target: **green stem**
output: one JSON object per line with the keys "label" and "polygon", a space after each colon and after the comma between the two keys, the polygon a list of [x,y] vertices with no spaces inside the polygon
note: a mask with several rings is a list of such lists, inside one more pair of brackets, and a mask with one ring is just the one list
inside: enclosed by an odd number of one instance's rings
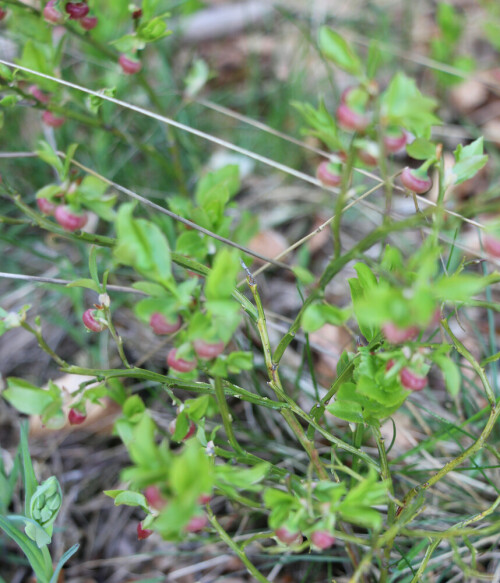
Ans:
{"label": "green stem", "polygon": [[450,461],[427,481],[415,487],[405,496],[404,504],[405,508],[411,500],[419,493],[428,489],[442,479],[451,471],[482,449],[500,416],[500,406],[496,402],[491,408],[490,416],[481,434],[475,442],[458,456]]}
{"label": "green stem", "polygon": [[[381,478],[388,483],[388,487],[391,497],[388,504],[388,525],[391,526],[394,522],[396,514],[396,506],[394,500],[394,489],[384,442],[379,426],[372,426],[372,430],[375,436],[376,441],[379,454],[381,470]],[[388,542],[384,548],[382,566],[379,578],[379,583],[386,583],[389,573],[390,556],[394,541],[394,538]]]}
{"label": "green stem", "polygon": [[418,570],[415,574],[410,583],[417,583],[421,581],[421,577],[424,573],[428,563],[434,552],[440,543],[442,539],[438,538],[430,544],[427,549],[424,557],[420,565]]}
{"label": "green stem", "polygon": [[[249,276],[247,281],[255,301],[258,314],[258,319],[257,324],[263,348],[267,371],[270,380],[269,384],[274,391],[280,401],[287,401],[290,405],[290,400],[285,396],[278,372],[278,366],[272,360],[272,355],[264,310],[259,293],[258,294],[257,284],[253,277]],[[319,455],[312,442],[308,440],[302,427],[298,421],[294,413],[288,409],[283,409],[281,413],[306,452],[318,475],[322,479],[328,480],[329,476],[320,459]]]}
{"label": "green stem", "polygon": [[481,380],[490,406],[494,409],[496,402],[495,396],[492,388],[487,378],[484,370],[473,356],[452,332],[447,321],[445,319],[441,320],[441,324],[451,339],[456,349],[470,364]]}
{"label": "green stem", "polygon": [[216,376],[214,379],[215,389],[215,395],[224,426],[229,442],[235,451],[241,454],[244,453],[241,447],[237,441],[233,431],[232,424],[233,420],[230,414],[220,377]]}
{"label": "green stem", "polygon": [[350,145],[347,157],[347,161],[343,167],[341,187],[336,203],[334,220],[332,224],[332,229],[334,241],[334,256],[337,260],[341,255],[341,242],[340,231],[342,215],[347,192],[350,184],[355,155],[354,137]]}
{"label": "green stem", "polygon": [[[356,428],[354,434],[354,442],[353,444],[356,449],[359,450],[361,446],[363,441],[364,431],[364,423],[357,423]],[[352,471],[358,473],[359,465],[360,460],[358,456],[355,456],[352,461]],[[356,485],[356,481],[351,475],[351,489]]]}
{"label": "green stem", "polygon": [[52,350],[43,337],[40,329],[36,329],[32,327],[26,322],[21,322],[21,327],[28,331],[36,337],[39,347],[51,357],[59,366],[64,367],[68,366],[68,364]]}
{"label": "green stem", "polygon": [[258,581],[262,583],[270,583],[270,581],[260,573],[257,569],[250,561],[243,550],[232,539],[219,523],[210,508],[208,507],[207,511],[208,517],[212,525],[216,530],[221,538],[236,554],[246,567],[249,573]]}
{"label": "green stem", "polygon": [[[94,376],[99,379],[105,380],[111,378],[132,378],[150,381],[165,385],[170,388],[175,388],[189,391],[201,394],[207,394],[214,395],[214,389],[210,384],[196,381],[187,381],[170,377],[144,369],[138,367],[134,367],[129,369],[94,369],[65,364],[62,368],[63,372],[80,375]],[[267,408],[278,410],[290,408],[286,403],[273,401],[265,397],[261,397],[250,392],[227,381],[222,381],[225,394]]]}
{"label": "green stem", "polygon": [[[319,281],[316,287],[306,299],[297,315],[288,332],[279,345],[279,358],[283,355],[286,349],[297,333],[301,325],[301,320],[305,311],[310,305],[321,297],[326,286],[345,265],[360,256],[374,245],[385,238],[388,234],[397,232],[414,227],[420,223],[424,217],[431,213],[431,209],[427,209],[419,215],[415,215],[404,220],[381,226],[375,229],[342,256],[334,259],[328,264]],[[280,362],[276,360],[276,365]]]}
{"label": "green stem", "polygon": [[109,330],[116,344],[120,358],[124,365],[126,367],[130,369],[131,367],[125,355],[123,345],[123,341],[120,335],[118,335],[114,326],[109,309],[106,309],[106,313],[108,325]]}

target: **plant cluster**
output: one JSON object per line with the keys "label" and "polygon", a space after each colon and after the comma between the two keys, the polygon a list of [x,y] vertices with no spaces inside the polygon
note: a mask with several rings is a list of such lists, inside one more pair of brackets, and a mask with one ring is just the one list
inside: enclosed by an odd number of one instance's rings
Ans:
{"label": "plant cluster", "polygon": [[[245,247],[256,228],[252,217],[239,212],[240,170],[236,163],[201,173],[196,181],[183,182],[178,142],[172,134],[172,155],[167,161],[160,151],[114,126],[114,110],[120,106],[120,82],[96,92],[64,81],[60,73],[68,38],[76,38],[109,63],[120,65],[119,76],[135,75],[155,105],[159,103],[145,75],[152,72],[140,51],[170,34],[159,1],[144,0],[142,6],[114,7],[124,33],[114,39],[98,2],[50,0],[38,8],[7,2],[1,15],[24,40],[22,53],[15,63],[0,61],[2,105],[12,111],[23,104],[41,113],[42,122],[50,128],[33,153],[48,180],[36,187],[32,201],[13,178],[3,173],[0,192],[12,220],[24,222],[85,250],[89,270],[66,285],[91,296],[75,320],[91,342],[104,342],[114,354],[112,365],[88,368],[62,358],[47,342],[39,313],[32,322],[30,305],[13,312],[0,311],[0,334],[19,327],[31,333],[64,373],[92,376],[66,401],[62,391],[51,381],[44,389],[22,378],[9,377],[1,396],[21,413],[39,416],[52,429],[86,422],[88,405],[114,400],[122,410],[113,427],[129,453],[130,463],[105,493],[117,504],[138,508],[137,538],[142,541],[154,533],[171,542],[199,536],[223,541],[240,559],[255,580],[269,581],[247,556],[247,545],[257,542],[266,553],[322,553],[338,547],[349,557],[352,581],[362,580],[374,564],[383,583],[399,570],[400,548],[408,549],[408,561],[426,552],[410,581],[418,581],[438,544],[482,535],[470,526],[492,512],[498,501],[460,523],[436,530],[421,520],[429,491],[455,469],[484,450],[500,414],[499,399],[484,371],[500,354],[480,363],[457,337],[450,321],[470,305],[498,311],[498,304],[476,299],[500,279],[498,273],[478,273],[477,266],[448,248],[447,237],[461,228],[460,215],[449,215],[444,196],[448,190],[473,178],[487,163],[482,137],[454,149],[452,166],[445,171],[443,145],[432,138],[431,127],[441,124],[436,100],[421,93],[416,81],[400,71],[384,84],[376,80],[382,57],[374,44],[363,59],[337,31],[325,26],[318,31],[321,56],[354,78],[333,107],[294,102],[306,125],[304,132],[320,140],[330,152],[317,166],[317,183],[334,194],[332,225],[333,252],[320,275],[302,266],[290,267],[271,257],[271,264],[290,271],[304,302],[286,332],[272,348],[257,272],[249,264],[257,254]],[[481,380],[487,421],[471,443],[420,483],[402,480],[381,434],[381,426],[420,391],[431,392],[436,378],[443,379],[450,400],[455,403],[463,389],[462,370],[467,364]],[[25,427],[14,472],[1,478],[12,489],[21,470],[25,497],[24,515],[9,514],[9,500],[1,500],[0,528],[22,548],[40,583],[54,583],[63,564],[78,548],[71,547],[53,568],[48,548],[63,493],[54,475],[39,485],[32,470]],[[160,158],[182,187],[156,204],[83,164],[85,148],[70,136],[54,139],[71,124],[105,132],[153,159]],[[310,410],[293,394],[281,360],[299,332],[308,337],[327,323],[353,331],[358,340],[340,355],[333,384],[317,395]],[[270,444],[242,442],[234,409],[241,402],[280,420],[308,461],[304,467],[282,462]],[[358,170],[380,173],[379,187],[383,193],[379,224],[353,246],[344,242],[343,221],[350,200],[361,196],[367,185],[355,179]],[[137,325],[163,338],[163,370],[133,364],[116,320],[124,288]],[[223,528],[215,501],[220,498],[252,515],[252,534],[241,542]],[[147,399],[135,389],[134,381],[149,382],[172,400],[168,423],[161,423]],[[325,288],[351,263],[356,275],[347,281],[351,299],[342,308],[330,302]],[[391,236],[419,230],[423,243],[410,253],[402,251]],[[453,14],[442,7],[439,12],[443,39],[460,35]],[[395,197],[413,197],[416,212],[404,218],[393,215]],[[498,240],[490,233],[483,248],[493,256],[500,256]],[[421,210],[418,203],[432,186],[436,192],[436,203]],[[433,51],[444,59],[443,44],[435,40]],[[410,165],[402,168],[396,157],[408,155]],[[376,444],[376,453],[367,453],[366,443]],[[379,246],[375,261],[368,252]],[[158,113],[160,122],[172,121]]]}

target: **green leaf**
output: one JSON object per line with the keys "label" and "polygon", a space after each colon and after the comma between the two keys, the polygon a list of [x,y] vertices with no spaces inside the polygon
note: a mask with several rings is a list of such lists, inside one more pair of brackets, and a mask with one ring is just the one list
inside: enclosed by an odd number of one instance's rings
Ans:
{"label": "green leaf", "polygon": [[213,172],[206,174],[198,183],[195,194],[195,198],[198,204],[206,210],[211,204],[218,203],[224,206],[240,189],[239,167],[236,165],[227,165]]}
{"label": "green leaf", "polygon": [[227,299],[231,297],[233,289],[235,286],[237,276],[241,269],[238,250],[223,248],[216,255],[213,267],[206,280],[205,287],[205,293],[207,300],[214,300]]}
{"label": "green leaf", "polygon": [[377,327],[370,322],[368,318],[363,317],[363,308],[366,301],[365,290],[363,288],[359,279],[351,278],[348,282],[350,289],[354,310],[360,331],[367,340],[370,341],[374,338],[378,331]]}
{"label": "green leaf", "polygon": [[361,62],[355,51],[343,37],[329,27],[323,26],[319,32],[319,43],[320,49],[324,56],[342,69],[356,76],[361,76],[363,71]]}
{"label": "green leaf", "polygon": [[317,330],[327,323],[337,326],[342,326],[349,317],[349,310],[343,310],[335,306],[323,303],[314,303],[307,307],[302,317],[301,324],[304,332],[313,332]]}
{"label": "green leaf", "polygon": [[406,148],[408,155],[415,159],[421,160],[425,160],[430,158],[434,156],[436,152],[436,146],[430,141],[426,139],[422,138],[416,138],[412,143],[407,145]]}
{"label": "green leaf", "polygon": [[45,186],[38,190],[36,194],[36,198],[45,198],[51,201],[51,202],[55,202],[57,195],[60,195],[62,190],[61,185],[57,184],[50,184]]}
{"label": "green leaf", "polygon": [[236,351],[228,355],[226,359],[227,368],[230,373],[236,374],[244,370],[252,370],[254,365],[253,360],[253,356],[252,352]]}
{"label": "green leaf", "polygon": [[161,283],[168,284],[171,274],[171,258],[169,246],[166,238],[157,225],[144,219],[134,219],[132,215],[135,207],[135,203],[127,203],[120,207],[116,221],[117,237],[117,244],[114,250],[114,256],[119,263],[132,266],[142,275]]}
{"label": "green leaf", "polygon": [[75,544],[62,555],[55,568],[52,576],[49,583],[57,583],[59,579],[59,574],[62,568],[67,561],[76,553],[79,548],[79,544]]}
{"label": "green leaf", "polygon": [[437,299],[444,301],[461,301],[465,302],[469,301],[472,297],[480,292],[491,283],[497,281],[497,277],[493,274],[489,276],[485,277],[469,274],[454,274],[448,277],[441,277],[433,286],[433,291]]}
{"label": "green leaf", "polygon": [[77,279],[67,284],[66,283],[66,287],[72,288],[73,287],[80,287],[90,289],[94,291],[98,294],[102,293],[101,292],[100,286],[95,283],[96,282],[89,278],[83,278],[81,279]]}
{"label": "green leaf", "polygon": [[295,101],[292,102],[292,106],[296,108],[301,114],[306,122],[312,129],[302,132],[308,135],[313,135],[322,141],[333,151],[343,148],[342,143],[339,138],[335,119],[331,116],[326,107],[323,100],[321,98],[318,109],[316,109],[308,103]]}
{"label": "green leaf", "polygon": [[432,357],[432,358],[442,371],[445,381],[446,387],[450,396],[455,397],[458,395],[461,385],[461,376],[459,368],[453,360],[448,356],[436,353]]}
{"label": "green leaf", "polygon": [[22,98],[20,96],[11,94],[7,95],[0,99],[0,106],[4,108],[7,108],[15,106]]}
{"label": "green leaf", "polygon": [[133,54],[139,51],[144,49],[146,45],[145,41],[134,34],[127,34],[120,37],[110,42],[109,44],[113,45],[119,52],[129,54]]}
{"label": "green leaf", "polygon": [[68,175],[74,155],[78,147],[79,143],[72,143],[68,148],[64,162],[63,171],[61,177],[62,180],[65,180],[68,176]]}
{"label": "green leaf", "polygon": [[227,484],[238,489],[251,490],[255,489],[255,486],[261,482],[268,474],[271,467],[269,463],[260,463],[250,468],[235,467],[227,465],[220,465],[215,467],[216,477],[216,484],[219,485]]}
{"label": "green leaf", "polygon": [[454,152],[456,162],[451,171],[450,180],[451,184],[459,184],[471,178],[487,163],[488,157],[487,155],[483,155],[483,137],[480,137],[469,145],[464,147],[460,144]]}
{"label": "green leaf", "polygon": [[313,273],[306,268],[300,266],[296,266],[291,269],[295,275],[300,283],[304,285],[309,285],[313,283],[316,279]]}
{"label": "green leaf", "polygon": [[381,97],[382,114],[386,117],[389,125],[401,126],[412,132],[418,137],[427,137],[432,125],[439,125],[441,122],[433,113],[438,103],[434,99],[423,96],[418,89],[414,80],[400,72],[395,75],[388,87]]}
{"label": "green leaf", "polygon": [[36,575],[39,583],[49,583],[52,572],[52,565],[44,560],[44,555],[37,546],[30,538],[20,531],[14,526],[14,522],[25,522],[25,517],[15,516],[0,516],[0,527],[12,540],[16,542],[21,549],[28,560]]}
{"label": "green leaf", "polygon": [[2,396],[14,407],[22,413],[34,415],[39,415],[43,413],[44,409],[52,403],[53,398],[48,392],[39,388],[20,378],[11,377],[7,379],[7,389],[3,391]]}
{"label": "green leaf", "polygon": [[123,505],[132,506],[140,506],[147,514],[149,511],[149,507],[146,499],[144,495],[140,493],[127,490],[109,490],[102,492],[106,495],[114,499],[115,506]]}
{"label": "green leaf", "polygon": [[183,232],[177,239],[176,244],[176,252],[183,255],[202,261],[205,259],[208,253],[208,242],[205,236],[198,231],[192,230]]}
{"label": "green leaf", "polygon": [[146,43],[150,43],[155,42],[172,34],[172,31],[167,29],[167,25],[161,17],[156,17],[148,21],[144,21],[137,27],[136,34],[138,38]]}
{"label": "green leaf", "polygon": [[184,93],[191,98],[196,96],[205,85],[209,79],[210,73],[209,67],[205,61],[201,59],[196,59],[190,69],[184,80],[186,88]]}
{"label": "green leaf", "polygon": [[39,147],[35,151],[39,158],[45,162],[53,167],[57,172],[59,176],[62,176],[64,172],[64,164],[60,158],[47,142],[41,140],[39,143]]}

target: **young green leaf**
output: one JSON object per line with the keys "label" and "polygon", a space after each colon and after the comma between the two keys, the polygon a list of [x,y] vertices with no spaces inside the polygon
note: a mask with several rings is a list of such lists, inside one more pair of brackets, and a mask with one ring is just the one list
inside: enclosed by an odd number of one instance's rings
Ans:
{"label": "young green leaf", "polygon": [[361,61],[357,54],[347,41],[339,34],[327,26],[320,27],[319,38],[319,43],[320,49],[324,56],[334,63],[340,68],[356,76],[361,76],[363,71]]}

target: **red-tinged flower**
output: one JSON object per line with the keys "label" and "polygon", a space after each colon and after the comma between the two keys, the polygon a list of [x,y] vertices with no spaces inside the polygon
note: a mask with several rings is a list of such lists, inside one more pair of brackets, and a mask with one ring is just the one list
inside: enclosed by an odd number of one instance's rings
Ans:
{"label": "red-tinged flower", "polygon": [[89,10],[89,6],[84,2],[68,2],[65,7],[65,9],[70,19],[75,20],[79,20],[87,16]]}
{"label": "red-tinged flower", "polygon": [[342,180],[341,171],[340,173],[341,168],[340,164],[336,164],[329,161],[323,160],[319,165],[316,172],[316,176],[321,183],[327,186],[335,187],[340,185]]}
{"label": "red-tinged flower", "polygon": [[66,121],[64,117],[59,117],[54,115],[52,112],[48,111],[44,111],[42,114],[42,119],[45,124],[50,127],[57,128],[61,127],[65,122]]}
{"label": "red-tinged flower", "polygon": [[43,16],[46,22],[53,24],[59,24],[63,22],[64,18],[62,13],[58,10],[56,6],[57,6],[58,0],[49,0],[45,6],[43,12]]}
{"label": "red-tinged flower", "polygon": [[365,165],[375,167],[378,163],[378,155],[374,155],[376,154],[374,147],[370,150],[361,148],[363,149],[358,150],[357,154],[360,159]]}
{"label": "red-tinged flower", "polygon": [[87,223],[88,217],[86,213],[79,214],[74,212],[67,206],[59,205],[55,210],[54,216],[56,220],[65,230],[70,231],[75,231],[80,229]]}
{"label": "red-tinged flower", "polygon": [[182,324],[182,320],[179,315],[174,321],[169,321],[162,313],[156,312],[151,315],[150,320],[150,325],[154,332],[158,335],[166,335],[171,334],[175,332],[180,328]]}
{"label": "red-tinged flower", "polygon": [[410,369],[404,367],[400,372],[400,380],[403,387],[409,390],[415,391],[419,391],[423,389],[427,384],[427,377],[422,377],[413,373]]}
{"label": "red-tinged flower", "polygon": [[97,318],[98,310],[92,309],[87,309],[82,316],[82,320],[86,328],[91,331],[96,332],[101,332],[107,328],[106,322],[102,322]]}
{"label": "red-tinged flower", "polygon": [[300,532],[296,531],[297,532],[292,532],[285,527],[281,527],[275,530],[275,535],[282,543],[290,545],[295,544],[299,544],[303,542],[303,538]]}
{"label": "red-tinged flower", "polygon": [[224,342],[208,343],[200,339],[196,339],[198,340],[194,340],[193,345],[194,350],[199,358],[205,360],[210,360],[217,357],[223,352],[224,348]]}
{"label": "red-tinged flower", "polygon": [[411,191],[415,193],[420,194],[427,192],[431,188],[432,184],[432,180],[426,175],[420,174],[416,171],[409,168],[410,167],[405,167],[401,174],[401,181],[406,188]]}
{"label": "red-tinged flower", "polygon": [[201,504],[208,504],[212,499],[212,495],[207,493],[206,493],[199,495],[198,502]]}
{"label": "red-tinged flower", "polygon": [[195,369],[197,364],[195,360],[190,361],[180,358],[176,358],[177,349],[173,348],[175,349],[171,349],[167,356],[167,365],[178,372],[183,372],[181,373],[189,372]]}
{"label": "red-tinged flower", "polygon": [[86,414],[81,412],[77,409],[71,408],[68,413],[68,420],[71,425],[79,425],[83,423],[86,419],[87,418]]}
{"label": "red-tinged flower", "polygon": [[37,86],[35,85],[31,85],[28,90],[31,95],[40,102],[44,104],[47,104],[50,100],[50,94],[43,91]]}
{"label": "red-tinged flower", "polygon": [[344,129],[362,132],[366,129],[369,124],[369,119],[367,115],[359,113],[352,109],[345,103],[341,103],[338,108],[336,114],[338,124]]}
{"label": "red-tinged flower", "polygon": [[125,54],[121,54],[119,58],[119,63],[124,73],[130,75],[138,73],[142,68],[142,63],[137,60],[128,58]]}
{"label": "red-tinged flower", "polygon": [[7,11],[1,8],[0,9],[0,21],[1,21],[6,17],[7,13]]}
{"label": "red-tinged flower", "polygon": [[383,139],[386,150],[391,153],[395,153],[401,150],[405,146],[407,139],[406,133],[402,130],[389,131],[389,132],[385,134]]}
{"label": "red-tinged flower", "polygon": [[404,328],[400,328],[395,324],[391,322],[388,322],[382,325],[382,331],[385,337],[390,343],[395,344],[399,344],[413,339],[417,337],[419,333],[419,328],[415,326],[412,326]]}
{"label": "red-tinged flower", "polygon": [[[181,441],[184,441],[188,439],[194,435],[196,431],[196,425],[191,420],[186,434],[181,439]],[[170,422],[169,427],[169,432],[173,435],[175,434],[176,428],[176,421],[175,419]]]}
{"label": "red-tinged flower", "polygon": [[87,16],[80,19],[79,22],[80,25],[84,30],[89,31],[93,29],[97,26],[98,22],[98,18],[94,16]]}
{"label": "red-tinged flower", "polygon": [[39,210],[45,215],[49,216],[54,215],[56,209],[58,205],[52,203],[49,199],[45,198],[37,198],[36,200]]}
{"label": "red-tinged flower", "polygon": [[320,530],[312,532],[310,539],[314,546],[322,550],[329,548],[335,543],[335,539],[328,531],[324,530]]}
{"label": "red-tinged flower", "polygon": [[137,9],[132,12],[132,18],[135,20],[140,19],[142,16],[142,9]]}
{"label": "red-tinged flower", "polygon": [[496,258],[500,258],[500,240],[490,235],[484,235],[483,240],[483,246],[485,251],[492,256]]}
{"label": "red-tinged flower", "polygon": [[201,531],[206,526],[208,522],[207,518],[203,515],[204,516],[196,516],[192,517],[186,526],[185,529],[186,532],[195,533]]}
{"label": "red-tinged flower", "polygon": [[137,526],[137,536],[138,540],[142,540],[146,539],[154,533],[151,529],[145,529],[142,527],[142,523],[140,521]]}
{"label": "red-tinged flower", "polygon": [[160,510],[166,506],[167,502],[163,497],[158,487],[153,485],[147,487],[144,491],[144,495],[149,506],[157,510]]}

